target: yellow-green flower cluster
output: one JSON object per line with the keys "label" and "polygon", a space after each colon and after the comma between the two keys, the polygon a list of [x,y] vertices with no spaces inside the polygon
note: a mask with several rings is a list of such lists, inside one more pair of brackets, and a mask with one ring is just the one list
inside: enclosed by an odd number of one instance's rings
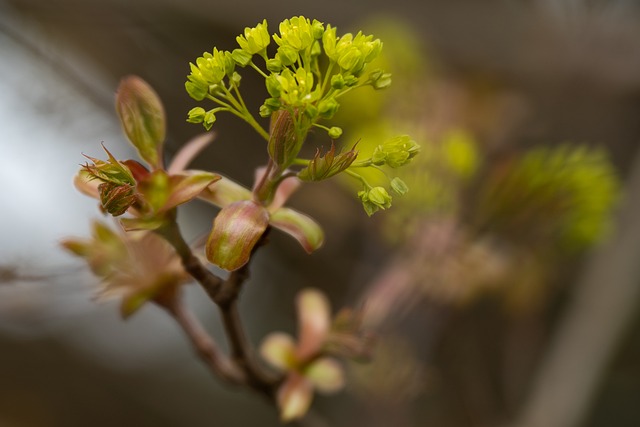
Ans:
{"label": "yellow-green flower cluster", "polygon": [[214,47],[213,53],[205,52],[202,57],[197,58],[196,64],[190,63],[191,72],[185,85],[186,90],[192,98],[199,101],[204,99],[211,92],[217,92],[217,86],[221,84],[225,76],[231,77],[234,71],[235,65],[230,52],[224,51],[220,51]]}
{"label": "yellow-green flower cluster", "polygon": [[[380,55],[383,45],[380,40],[361,32],[338,35],[336,28],[299,15],[280,22],[277,34],[269,35],[268,24],[265,20],[235,37],[239,47],[230,52],[214,49],[212,54],[206,53],[192,64],[186,87],[191,97],[198,101],[208,99],[217,105],[209,110],[199,106],[189,110],[188,121],[202,124],[208,130],[214,125],[217,112],[227,111],[245,120],[267,141],[271,167],[263,184],[255,189],[256,199],[267,204],[285,175],[295,174],[305,180],[317,181],[344,172],[362,181],[364,186],[359,196],[368,215],[391,206],[391,197],[384,188],[369,185],[353,168],[388,166],[396,168],[405,165],[418,151],[418,146],[408,137],[399,137],[376,150],[374,158],[356,163],[358,152],[353,148],[346,157],[337,155],[333,149],[324,156],[311,159],[297,158],[312,127],[323,129],[332,140],[342,136],[342,129],[321,122],[332,119],[340,107],[340,97],[353,89],[365,86],[382,89],[391,85],[391,75],[379,69],[371,70],[365,75],[368,65]],[[268,95],[259,110],[260,116],[272,118],[272,131],[266,132],[247,108],[239,92],[240,77],[235,67],[250,68],[263,77]],[[405,184],[394,179],[391,188],[396,194],[404,194],[408,190]],[[270,53],[271,37],[277,47]],[[304,166],[300,170],[291,172],[291,167]],[[336,162],[344,157],[349,162]]]}

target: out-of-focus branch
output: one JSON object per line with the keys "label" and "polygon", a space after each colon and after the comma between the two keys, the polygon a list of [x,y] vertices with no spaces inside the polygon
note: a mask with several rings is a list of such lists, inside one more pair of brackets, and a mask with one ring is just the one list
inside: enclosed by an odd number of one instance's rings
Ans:
{"label": "out-of-focus branch", "polygon": [[169,305],[165,307],[176,320],[191,341],[201,359],[207,364],[214,374],[231,384],[244,384],[246,381],[244,374],[222,353],[214,341],[198,321],[178,298]]}
{"label": "out-of-focus branch", "polygon": [[[207,269],[193,253],[191,249],[184,239],[176,222],[173,221],[158,231],[175,249],[182,261],[183,267],[204,289],[212,300],[219,308],[231,350],[233,363],[229,366],[230,361],[220,354],[213,340],[179,304],[170,305],[169,310],[181,325],[194,344],[201,357],[207,363],[225,379],[231,382],[243,384],[275,401],[275,393],[281,380],[271,376],[260,366],[255,357],[255,353],[247,338],[238,310],[237,301],[242,286],[249,276],[249,264],[231,273],[226,281],[220,278]],[[232,371],[237,368],[241,371],[241,377]],[[259,242],[254,248],[254,252],[260,245]]]}
{"label": "out-of-focus branch", "polygon": [[628,196],[620,213],[616,235],[594,255],[577,287],[575,296],[556,332],[533,387],[530,397],[512,427],[574,427],[581,424],[597,391],[600,380],[621,339],[623,334],[637,307],[640,296],[640,208],[640,199],[634,196],[640,194],[640,155],[638,155],[626,191]]}

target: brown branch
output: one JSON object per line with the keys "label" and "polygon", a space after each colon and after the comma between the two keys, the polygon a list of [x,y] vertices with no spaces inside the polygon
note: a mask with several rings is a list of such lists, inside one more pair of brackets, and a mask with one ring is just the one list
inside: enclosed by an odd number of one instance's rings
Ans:
{"label": "brown branch", "polygon": [[[244,283],[249,277],[249,262],[239,269],[232,272],[219,291],[215,300],[220,310],[226,334],[229,340],[233,360],[241,367],[247,376],[248,380],[253,388],[268,396],[270,399],[274,399],[277,388],[282,379],[271,376],[262,368],[256,359],[254,350],[246,336],[245,329],[242,324],[237,304],[238,297]],[[255,246],[251,255],[261,246],[265,243],[269,228]]]}
{"label": "brown branch", "polygon": [[173,246],[180,257],[184,268],[203,288],[212,300],[217,303],[216,298],[223,284],[223,280],[209,271],[193,253],[190,247],[183,237],[176,222],[173,221],[156,231],[162,236]]}
{"label": "brown branch", "polygon": [[215,342],[206,331],[200,323],[179,299],[177,298],[164,307],[176,320],[190,340],[200,357],[211,370],[215,374],[228,383],[237,385],[246,383],[246,377],[220,350]]}
{"label": "brown branch", "polygon": [[[243,284],[249,278],[249,268],[247,264],[238,270],[231,272],[227,280],[223,280],[208,270],[194,254],[184,239],[176,222],[173,221],[157,231],[173,246],[180,257],[184,268],[204,289],[212,300],[219,308],[227,337],[230,345],[233,363],[231,367],[240,369],[243,377],[228,378],[230,372],[225,364],[230,361],[225,358],[226,362],[220,365],[221,356],[214,342],[199,325],[194,330],[193,318],[189,317],[185,318],[183,310],[176,313],[170,310],[182,326],[191,339],[203,360],[207,363],[224,378],[233,382],[244,384],[274,401],[277,388],[282,379],[273,377],[262,368],[256,359],[253,349],[247,338],[237,307],[237,300]],[[254,251],[265,242],[267,231],[259,243],[254,247]],[[212,362],[212,348],[217,362]],[[180,319],[177,314],[181,315]]]}

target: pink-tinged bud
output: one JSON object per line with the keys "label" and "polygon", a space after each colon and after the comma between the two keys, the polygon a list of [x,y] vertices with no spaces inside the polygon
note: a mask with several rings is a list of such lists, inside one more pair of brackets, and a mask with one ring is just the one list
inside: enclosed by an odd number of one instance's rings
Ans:
{"label": "pink-tinged bud", "polygon": [[269,224],[269,214],[266,208],[253,201],[248,200],[233,203],[222,209],[213,221],[213,228],[209,236],[206,246],[206,255],[208,260],[215,265],[226,270],[233,271],[238,269],[245,265],[249,260],[254,247],[265,232]]}
{"label": "pink-tinged bud", "polygon": [[354,149],[335,155],[335,145],[332,143],[331,149],[321,156],[320,150],[317,150],[315,155],[306,168],[301,170],[298,174],[299,178],[304,181],[317,181],[329,178],[345,170],[357,159],[358,152]]}
{"label": "pink-tinged bud", "polygon": [[298,139],[292,116],[287,110],[280,110],[273,113],[271,117],[270,134],[270,138],[268,144],[268,150],[270,157],[275,164],[282,169],[286,168],[297,155],[299,151]]}
{"label": "pink-tinged bud", "polygon": [[166,122],[164,109],[159,97],[149,84],[139,77],[135,76],[128,76],[121,81],[116,96],[115,106],[123,129],[128,138],[138,151],[141,157],[153,168],[162,168],[162,150],[166,132]]}

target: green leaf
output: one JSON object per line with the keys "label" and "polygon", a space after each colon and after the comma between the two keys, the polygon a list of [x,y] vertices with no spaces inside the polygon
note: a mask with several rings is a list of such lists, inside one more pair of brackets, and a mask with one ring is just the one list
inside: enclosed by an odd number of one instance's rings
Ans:
{"label": "green leaf", "polygon": [[237,270],[246,264],[249,260],[253,249],[264,233],[269,224],[269,213],[264,207],[250,200],[233,203],[222,209],[213,222],[213,228],[209,236],[206,246],[206,256],[209,261],[220,268],[231,271]]}
{"label": "green leaf", "polygon": [[130,141],[138,151],[140,157],[144,160],[153,168],[162,168],[162,145],[165,138],[166,129],[166,122],[164,108],[157,93],[142,78],[135,76],[127,76],[121,82],[116,97],[116,110],[121,122],[124,131]]}

